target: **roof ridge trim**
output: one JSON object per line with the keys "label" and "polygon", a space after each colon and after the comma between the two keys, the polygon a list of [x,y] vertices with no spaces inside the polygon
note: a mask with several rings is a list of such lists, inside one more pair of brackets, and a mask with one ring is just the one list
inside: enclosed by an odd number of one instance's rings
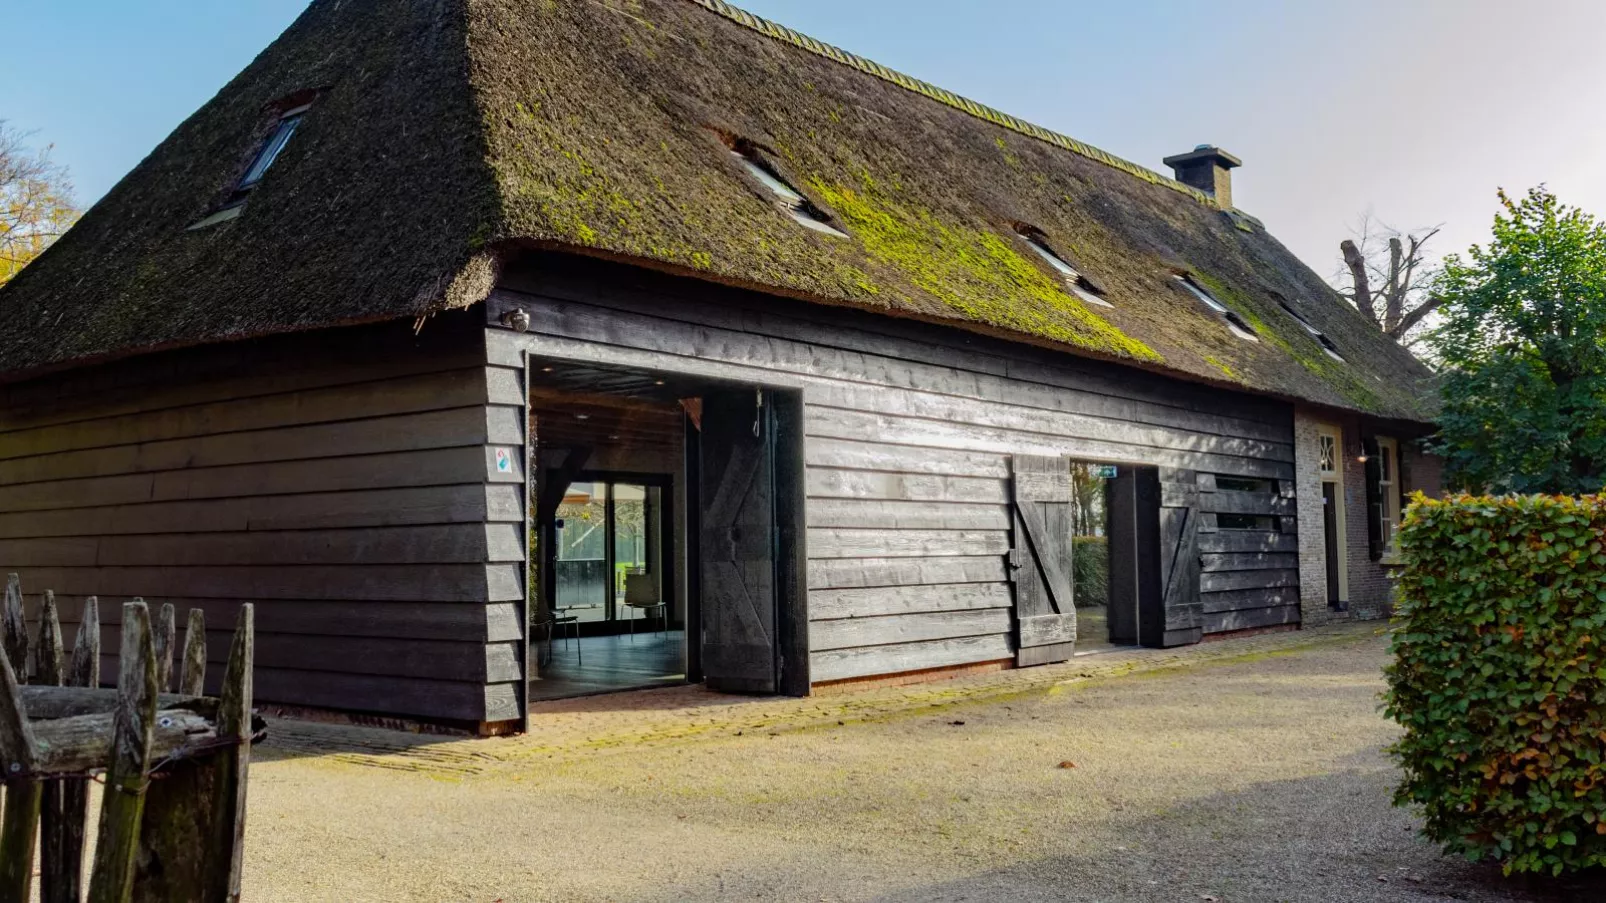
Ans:
{"label": "roof ridge trim", "polygon": [[723,0],[688,0],[744,27],[871,75],[988,122],[1039,140],[1127,173],[1145,181],[1175,190],[1213,208],[1219,208],[1214,198],[1204,192],[1075,139],[971,100],[948,90],[897,71],[731,5]]}

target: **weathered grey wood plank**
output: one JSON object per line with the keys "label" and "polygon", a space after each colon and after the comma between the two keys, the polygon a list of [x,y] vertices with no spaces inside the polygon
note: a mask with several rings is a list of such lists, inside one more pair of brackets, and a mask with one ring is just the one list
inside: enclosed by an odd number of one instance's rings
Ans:
{"label": "weathered grey wood plank", "polygon": [[[257,633],[255,656],[258,666],[311,671],[328,669],[335,662],[345,673],[406,676],[440,680],[515,680],[517,667],[506,664],[514,644],[448,641],[432,638],[375,638],[313,635],[301,633]],[[225,663],[232,634],[218,629],[207,633],[205,646],[208,662]],[[120,627],[109,624],[105,629],[107,642],[115,642],[120,635]],[[494,661],[497,671],[487,670]]]}
{"label": "weathered grey wood plank", "polygon": [[1298,535],[1275,532],[1243,531],[1214,531],[1199,537],[1199,551],[1203,553],[1280,552],[1298,552]]}
{"label": "weathered grey wood plank", "polygon": [[935,612],[1010,608],[1012,601],[1008,585],[1003,583],[961,583],[947,585],[937,584],[849,589],[817,589],[810,592],[810,615],[816,620],[824,620]]}
{"label": "weathered grey wood plank", "polygon": [[805,461],[811,467],[933,474],[1001,479],[1009,476],[1006,456],[1001,454],[958,451],[947,449],[918,448],[857,441],[815,438],[806,442]]}
{"label": "weathered grey wood plank", "polygon": [[204,693],[207,658],[207,639],[204,610],[199,608],[190,608],[186,628],[183,661],[178,691],[181,695],[199,696]]}
{"label": "weathered grey wood plank", "polygon": [[810,560],[808,569],[810,590],[823,589],[965,583],[1000,583],[1006,580],[1004,558],[1000,556],[979,557],[855,559]]}
{"label": "weathered grey wood plank", "polygon": [[[381,637],[466,642],[504,642],[518,639],[517,614],[512,603],[442,605],[432,602],[409,602],[321,600],[273,600],[257,604],[258,637],[274,634],[316,634],[337,637]],[[184,597],[171,597],[180,609],[202,609],[213,624],[233,621],[243,600]],[[64,618],[69,625],[78,623],[84,596],[58,596]]]}
{"label": "weathered grey wood plank", "polygon": [[966,664],[1012,660],[1014,651],[1006,635],[989,635],[984,636],[826,651],[811,654],[811,667],[815,683],[878,675],[886,675]]}
{"label": "weathered grey wood plank", "polygon": [[809,468],[807,476],[807,491],[810,498],[849,498],[1001,504],[1007,500],[1007,481],[996,479],[954,477],[937,475],[838,470],[823,468]]}
{"label": "weathered grey wood plank", "polygon": [[[21,649],[21,668],[16,666],[14,644],[7,643],[6,654],[0,656],[0,777],[5,791],[3,804],[0,808],[0,901],[7,903],[27,903],[31,895],[36,839],[43,797],[42,785],[28,779],[36,764],[38,752],[37,733],[27,718],[20,688],[26,671],[26,644]],[[14,597],[20,610],[20,592],[13,593],[18,577],[10,575],[7,585],[4,619],[0,624],[8,639],[14,635],[11,614]]]}
{"label": "weathered grey wood plank", "polygon": [[1300,622],[1300,609],[1296,604],[1280,607],[1230,611],[1205,615],[1202,622],[1205,633],[1210,634],[1238,630],[1293,624]]}
{"label": "weathered grey wood plank", "polygon": [[1298,568],[1298,556],[1293,553],[1213,553],[1200,555],[1203,572],[1243,571]]}
{"label": "weathered grey wood plank", "polygon": [[810,648],[815,652],[861,647],[953,638],[994,635],[1007,636],[1011,627],[1011,618],[1008,609],[994,608],[965,611],[929,612],[843,619],[811,622],[809,630]]}
{"label": "weathered grey wood plank", "polygon": [[978,504],[848,498],[814,498],[807,506],[807,526],[870,529],[938,530],[1009,530],[1010,521],[1007,507],[996,504]]}
{"label": "weathered grey wood plank", "polygon": [[[177,639],[176,624],[176,610],[171,602],[162,604],[152,624],[152,638],[156,667],[156,685],[158,694],[172,692],[172,667]],[[144,601],[136,598],[135,603]]]}
{"label": "weathered grey wood plank", "polygon": [[1245,589],[1253,589],[1298,586],[1298,573],[1297,569],[1242,571],[1208,573],[1200,575],[1200,592],[1216,592]]}
{"label": "weathered grey wood plank", "polygon": [[850,558],[921,557],[1003,555],[1010,549],[1009,534],[1003,531],[949,530],[912,530],[809,528],[808,533],[808,554],[811,559]]}
{"label": "weathered grey wood plank", "polygon": [[123,609],[123,634],[118,685],[121,705],[113,717],[113,740],[102,805],[96,852],[90,883],[89,903],[119,903],[130,899],[133,888],[134,864],[138,848],[139,828],[151,762],[157,700],[156,668],[148,610],[143,603],[128,603]]}
{"label": "weathered grey wood plank", "polygon": [[29,639],[25,618],[19,574],[12,573],[7,575],[3,599],[0,603],[0,652],[10,663],[19,683],[26,682],[29,670]]}
{"label": "weathered grey wood plank", "polygon": [[1280,588],[1234,590],[1201,594],[1202,610],[1206,615],[1232,611],[1298,605],[1300,601],[1298,587],[1278,587]]}

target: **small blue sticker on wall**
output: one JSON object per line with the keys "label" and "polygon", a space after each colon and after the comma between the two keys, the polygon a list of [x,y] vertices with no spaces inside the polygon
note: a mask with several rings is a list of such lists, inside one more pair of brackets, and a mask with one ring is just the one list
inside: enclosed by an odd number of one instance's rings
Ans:
{"label": "small blue sticker on wall", "polygon": [[1095,478],[1106,479],[1115,479],[1118,475],[1118,467],[1115,465],[1099,465],[1094,467],[1094,474]]}
{"label": "small blue sticker on wall", "polygon": [[497,473],[513,473],[513,467],[512,452],[507,449],[499,448],[495,450],[495,464]]}

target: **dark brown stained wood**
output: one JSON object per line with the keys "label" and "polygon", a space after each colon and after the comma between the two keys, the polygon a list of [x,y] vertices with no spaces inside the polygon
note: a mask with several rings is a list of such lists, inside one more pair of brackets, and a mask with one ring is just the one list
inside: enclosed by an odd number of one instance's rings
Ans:
{"label": "dark brown stained wood", "polygon": [[58,587],[64,595],[109,594],[116,592],[159,598],[194,597],[252,599],[339,599],[385,601],[486,602],[488,578],[494,578],[494,601],[507,601],[510,584],[515,591],[517,581],[510,565],[440,564],[395,565],[191,567],[170,569],[161,567],[48,568],[32,569],[40,583]]}
{"label": "dark brown stained wood", "polygon": [[[168,566],[280,564],[284,565],[337,564],[358,561],[370,564],[405,564],[420,561],[445,563],[523,560],[516,524],[462,524],[334,530],[125,536],[66,540],[0,541],[0,559],[26,567],[51,566],[127,566],[161,561]],[[33,546],[46,542],[69,545],[71,554],[47,554]]]}
{"label": "dark brown stained wood", "polygon": [[461,448],[177,471],[0,487],[0,506],[9,511],[53,510],[207,498],[224,498],[458,484],[484,480],[486,448],[478,447]]}
{"label": "dark brown stained wood", "polygon": [[[163,603],[152,623],[152,639],[156,665],[156,684],[158,693],[167,693],[172,691],[172,667],[177,639],[176,626],[176,611],[172,603]],[[136,598],[135,603],[144,601]]]}
{"label": "dark brown stained wood", "polygon": [[1300,610],[1298,604],[1279,607],[1231,611],[1203,615],[1202,625],[1205,633],[1218,633],[1230,631],[1294,624],[1300,622]]}
{"label": "dark brown stained wood", "polygon": [[773,479],[770,416],[754,390],[734,389],[704,396],[701,438],[702,464],[700,484],[703,497],[701,522],[702,662],[706,682],[712,689],[769,694],[777,689],[777,606],[775,576],[775,487]]}
{"label": "dark brown stained wood", "polygon": [[[518,671],[508,658],[515,649],[514,643],[457,642],[426,638],[398,639],[275,633],[257,633],[255,658],[259,667],[313,671],[337,668],[351,674],[390,675],[441,680],[517,680]],[[232,635],[220,630],[206,634],[207,661],[225,663]],[[110,624],[104,628],[108,643],[115,643],[120,636],[120,627]]]}
{"label": "dark brown stained wood", "polygon": [[842,559],[810,560],[808,568],[810,590],[861,587],[883,587],[934,584],[1005,582],[1006,578],[1004,556],[979,557],[954,557],[931,559]]}
{"label": "dark brown stained wood", "polygon": [[188,612],[185,636],[184,652],[178,688],[178,694],[190,696],[199,696],[204,693],[207,658],[207,640],[204,609],[192,608]]}
{"label": "dark brown stained wood", "polygon": [[436,325],[416,333],[408,321],[371,326],[325,330],[151,354],[97,367],[80,368],[39,380],[0,387],[0,432],[233,399],[247,399],[333,385],[378,381],[403,376],[460,370],[483,363],[483,329],[465,322],[444,329]]}
{"label": "dark brown stained wood", "polygon": [[[1221,395],[1205,388],[1128,371],[1118,372],[1061,355],[994,344],[994,353],[979,352],[977,340],[910,323],[844,325],[840,310],[818,316],[789,316],[775,311],[773,297],[756,302],[770,307],[759,310],[752,300],[735,298],[730,306],[713,303],[701,287],[691,292],[643,293],[615,283],[602,290],[560,284],[561,276],[537,287],[539,300],[503,289],[493,294],[486,311],[492,324],[506,307],[535,304],[558,315],[535,326],[538,331],[606,341],[608,323],[629,315],[655,337],[664,336],[669,340],[650,347],[662,352],[691,347],[704,356],[713,347],[743,362],[795,372],[823,373],[856,372],[873,382],[919,388],[956,381],[953,391],[1000,402],[1032,390],[1059,401],[1068,413],[1117,416],[1145,423],[1197,422],[1201,411],[1220,406]],[[1227,435],[1239,430],[1253,437],[1257,428],[1278,439],[1291,419],[1285,407],[1243,395],[1235,405],[1237,413],[1250,412],[1250,419],[1217,416],[1208,428]],[[750,345],[734,355],[728,349],[745,339]],[[747,334],[727,331],[737,321]]]}
{"label": "dark brown stained wood", "polygon": [[1010,608],[1013,603],[1008,587],[1001,583],[963,583],[946,585],[926,585],[853,589],[815,590],[810,593],[810,611],[814,621],[934,612],[961,611]]}
{"label": "dark brown stained wood", "polygon": [[439,411],[303,426],[282,427],[54,453],[0,461],[0,485],[225,466],[467,446],[494,441],[519,441],[517,426],[496,415],[497,408],[465,407]]}
{"label": "dark brown stained wood", "polygon": [[1009,609],[993,608],[965,611],[929,612],[843,619],[812,622],[809,630],[810,648],[816,652],[841,649],[953,638],[1007,634],[1011,626]]}
{"label": "dark brown stained wood", "polygon": [[901,445],[1009,453],[1013,450],[1040,456],[1061,455],[1078,459],[1148,464],[1177,468],[1202,468],[1260,478],[1293,479],[1293,464],[1288,462],[1121,444],[1064,435],[1030,433],[993,427],[928,420],[810,405],[806,426],[810,437],[883,442]]}
{"label": "dark brown stained wood", "polygon": [[854,558],[918,557],[1003,555],[1009,551],[1009,534],[1003,531],[852,529],[812,528],[808,530],[809,555],[813,559]]}
{"label": "dark brown stained wood", "polygon": [[847,498],[1001,504],[1007,500],[1007,482],[999,479],[954,477],[935,475],[836,470],[810,467],[807,478],[807,490],[810,498]]}
{"label": "dark brown stained wood", "polygon": [[[482,605],[456,603],[348,601],[326,600],[276,600],[256,605],[260,635],[279,634],[409,638],[464,642],[508,642],[519,638],[517,613],[511,602]],[[212,623],[228,623],[234,619],[243,600],[174,597],[174,604],[182,610],[201,609]],[[77,623],[84,596],[57,597],[67,624]]]}
{"label": "dark brown stained wood", "polygon": [[1008,531],[1010,524],[1008,507],[1001,505],[859,499],[814,498],[809,501],[807,511],[809,528],[847,528],[868,529]]}
{"label": "dark brown stained wood", "polygon": [[1294,568],[1298,566],[1297,555],[1290,553],[1229,553],[1227,554],[1201,554],[1201,563],[1203,572],[1241,571]]}
{"label": "dark brown stained wood", "polygon": [[1199,586],[1202,592],[1217,592],[1233,590],[1298,586],[1298,569],[1284,569],[1282,570],[1242,571],[1220,573],[1201,574]]}
{"label": "dark brown stained wood", "polygon": [[1015,654],[1006,633],[984,636],[816,652],[811,655],[813,679],[815,683],[877,675],[883,675],[980,662],[1011,660]]}
{"label": "dark brown stained wood", "polygon": [[1063,661],[1072,655],[1078,634],[1071,576],[1073,534],[1071,505],[1074,493],[1068,462],[1061,458],[1018,455],[1011,458],[1014,525],[1009,565],[1014,594],[1017,664],[1023,666]]}
{"label": "dark brown stained wood", "polygon": [[127,603],[123,611],[124,630],[119,659],[119,710],[115,713],[111,762],[106,774],[96,853],[90,882],[89,903],[114,903],[131,899],[139,830],[151,763],[157,701],[156,670],[148,609],[143,603]]}
{"label": "dark brown stained wood", "polygon": [[1295,605],[1299,603],[1299,593],[1292,588],[1266,588],[1202,593],[1202,610],[1206,615],[1231,611]]}
{"label": "dark brown stained wood", "polygon": [[241,405],[234,399],[191,406],[55,425],[0,434],[0,459],[59,453],[81,449],[161,441],[180,438],[348,420],[354,415],[375,417],[481,405],[485,403],[484,370],[473,368],[438,374],[400,377],[396,379],[312,389],[254,399],[251,405]]}
{"label": "dark brown stained wood", "polygon": [[473,484],[364,491],[349,491],[201,501],[183,501],[10,514],[0,513],[0,540],[33,537],[68,537],[68,543],[58,547],[62,554],[73,554],[80,536],[311,529],[516,521],[518,513],[517,487],[484,485],[478,473]]}
{"label": "dark brown stained wood", "polygon": [[427,680],[389,675],[367,675],[328,671],[298,671],[258,666],[255,676],[256,697],[264,703],[286,701],[301,705],[351,711],[470,721],[506,719],[485,719],[486,685],[480,682]]}
{"label": "dark brown stained wood", "polygon": [[881,471],[900,473],[919,473],[1004,479],[1009,475],[1006,455],[888,445],[879,443],[829,439],[814,439],[806,445],[806,463],[811,467]]}
{"label": "dark brown stained wood", "polygon": [[1281,552],[1298,552],[1298,539],[1296,535],[1277,532],[1245,531],[1232,530],[1215,532],[1208,535],[1201,533],[1197,542],[1200,553]]}

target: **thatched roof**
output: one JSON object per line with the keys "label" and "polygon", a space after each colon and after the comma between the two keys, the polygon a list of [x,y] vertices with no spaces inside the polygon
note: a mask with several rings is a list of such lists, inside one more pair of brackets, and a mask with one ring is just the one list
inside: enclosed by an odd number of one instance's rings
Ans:
{"label": "thatched roof", "polygon": [[[127,176],[66,237],[0,292],[0,370],[15,374],[137,351],[369,320],[419,316],[482,299],[499,260],[529,245],[566,248],[785,295],[934,320],[1206,381],[1399,419],[1424,420],[1433,410],[1428,371],[1364,320],[1249,216],[1219,209],[1211,197],[1081,143],[981,106],[711,0],[317,0],[287,32]],[[225,199],[285,101],[318,90],[316,104],[236,219],[201,229],[186,229]],[[727,148],[738,141],[799,190],[848,237],[807,230],[781,211]],[[1028,225],[1099,286],[1112,308],[1086,304],[1017,236]],[[1261,336],[1246,342],[1175,283],[1187,271]],[[1284,304],[1330,337],[1346,361],[1330,359]]]}

